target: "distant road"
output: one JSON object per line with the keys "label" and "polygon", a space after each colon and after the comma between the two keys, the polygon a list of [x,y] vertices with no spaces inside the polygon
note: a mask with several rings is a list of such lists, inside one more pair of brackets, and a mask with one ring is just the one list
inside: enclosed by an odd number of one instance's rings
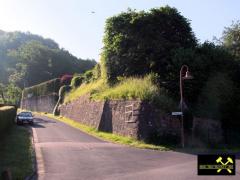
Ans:
{"label": "distant road", "polygon": [[63,123],[46,117],[38,116],[33,127],[33,133],[37,156],[39,176],[39,180],[91,180],[95,179],[106,180],[110,179],[121,180],[190,180],[199,179],[203,180],[207,179],[214,180],[227,180],[240,179],[240,160],[237,160],[238,175],[233,177],[223,176],[197,176],[197,157],[194,155],[176,152],[164,152],[149,150],[138,149],[116,144],[105,142],[82,132]]}

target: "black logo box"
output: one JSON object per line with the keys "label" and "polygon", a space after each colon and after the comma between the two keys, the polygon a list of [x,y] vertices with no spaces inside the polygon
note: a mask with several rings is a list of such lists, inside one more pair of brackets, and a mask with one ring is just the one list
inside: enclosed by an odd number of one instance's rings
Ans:
{"label": "black logo box", "polygon": [[[230,175],[235,175],[236,163],[235,159],[235,155],[231,154],[217,154],[219,155],[213,154],[210,154],[206,155],[198,155],[198,175]],[[203,165],[222,165],[226,163],[229,165],[233,166],[233,169],[231,169],[232,172],[230,173],[226,170],[228,169],[223,169],[219,172],[217,172],[217,169],[200,169],[200,166]],[[233,160],[233,163],[227,163],[229,157]],[[217,159],[221,160],[218,158],[220,157],[222,158],[221,162],[216,162]]]}

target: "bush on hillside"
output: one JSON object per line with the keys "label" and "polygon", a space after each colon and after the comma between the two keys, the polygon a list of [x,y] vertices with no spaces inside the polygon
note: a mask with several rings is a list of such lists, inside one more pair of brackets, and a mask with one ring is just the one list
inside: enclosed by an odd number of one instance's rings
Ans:
{"label": "bush on hillside", "polygon": [[13,106],[4,106],[0,107],[0,134],[1,136],[5,134],[8,130],[12,126],[14,125],[14,121],[16,116],[16,108]]}
{"label": "bush on hillside", "polygon": [[71,81],[71,85],[70,86],[75,89],[76,88],[78,87],[83,83],[84,79],[81,75],[76,75],[78,76],[74,76]]}
{"label": "bush on hillside", "polygon": [[92,82],[93,78],[93,71],[91,70],[89,70],[85,72],[82,76],[84,80],[85,83],[88,83]]}
{"label": "bush on hillside", "polygon": [[92,79],[95,80],[99,79],[101,76],[101,67],[99,63],[97,64],[96,64],[92,70],[92,75],[93,73]]}
{"label": "bush on hillside", "polygon": [[82,76],[84,78],[84,82],[87,83],[92,82],[100,78],[101,74],[101,71],[100,66],[98,63],[94,68],[85,72]]}

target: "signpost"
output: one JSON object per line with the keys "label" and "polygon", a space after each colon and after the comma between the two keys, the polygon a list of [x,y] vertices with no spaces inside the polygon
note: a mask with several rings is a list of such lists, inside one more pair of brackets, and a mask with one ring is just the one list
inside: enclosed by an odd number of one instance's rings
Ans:
{"label": "signpost", "polygon": [[184,114],[181,112],[172,112],[172,115],[175,116],[180,116]]}

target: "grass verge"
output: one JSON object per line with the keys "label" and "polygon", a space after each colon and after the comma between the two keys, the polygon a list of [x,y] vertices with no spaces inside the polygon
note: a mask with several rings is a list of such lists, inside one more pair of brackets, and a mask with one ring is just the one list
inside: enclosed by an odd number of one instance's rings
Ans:
{"label": "grass verge", "polygon": [[32,159],[33,155],[29,130],[25,127],[21,126],[13,126],[9,131],[5,137],[0,141],[0,173],[5,170],[8,169],[10,170],[13,179],[25,179],[25,178],[33,173]]}
{"label": "grass verge", "polygon": [[58,120],[75,128],[79,129],[84,132],[98,138],[114,143],[122,144],[138,148],[147,149],[157,150],[164,151],[171,150],[168,148],[163,146],[150,144],[147,144],[142,141],[139,141],[129,137],[126,137],[110,133],[103,132],[99,131],[96,129],[85,125],[68,118],[62,117],[58,117],[51,114],[41,113],[34,113],[42,115]]}

